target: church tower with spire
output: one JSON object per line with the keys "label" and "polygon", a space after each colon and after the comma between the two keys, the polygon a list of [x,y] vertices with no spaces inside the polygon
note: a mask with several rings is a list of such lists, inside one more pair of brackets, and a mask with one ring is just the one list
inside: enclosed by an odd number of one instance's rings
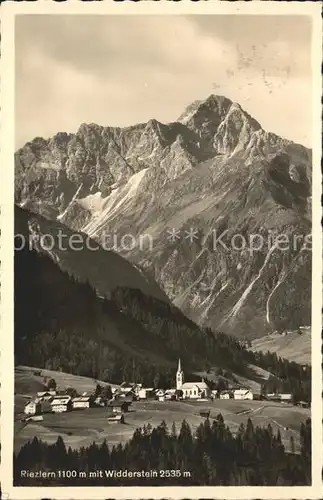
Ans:
{"label": "church tower with spire", "polygon": [[178,363],[178,367],[176,375],[176,388],[177,390],[181,389],[182,386],[184,382],[184,373],[181,367],[181,360],[179,359]]}

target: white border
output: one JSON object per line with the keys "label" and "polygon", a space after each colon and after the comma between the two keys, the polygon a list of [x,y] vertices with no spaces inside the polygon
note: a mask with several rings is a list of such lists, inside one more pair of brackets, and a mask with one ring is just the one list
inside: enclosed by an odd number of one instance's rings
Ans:
{"label": "white border", "polygon": [[[4,498],[36,500],[44,497],[59,499],[104,499],[108,498],[133,499],[165,498],[180,499],[186,498],[249,499],[319,499],[323,497],[322,478],[322,403],[321,336],[322,274],[322,255],[321,204],[321,105],[322,79],[321,75],[322,41],[321,2],[217,2],[212,0],[196,2],[185,0],[178,2],[169,2],[165,0],[133,3],[128,0],[117,2],[110,0],[84,3],[77,0],[59,3],[48,0],[39,0],[35,2],[4,2],[1,7],[1,110],[2,114],[0,163],[1,173],[0,191],[1,213],[1,332],[1,400],[2,404],[1,429],[1,485]],[[312,56],[313,78],[313,196],[312,200],[313,230],[312,315],[312,486],[296,487],[155,487],[13,487],[13,414],[14,392],[13,311],[13,210],[14,186],[14,17],[18,14],[114,14],[123,15],[154,14],[163,15],[204,14],[293,15],[304,15],[311,16],[313,23]]]}

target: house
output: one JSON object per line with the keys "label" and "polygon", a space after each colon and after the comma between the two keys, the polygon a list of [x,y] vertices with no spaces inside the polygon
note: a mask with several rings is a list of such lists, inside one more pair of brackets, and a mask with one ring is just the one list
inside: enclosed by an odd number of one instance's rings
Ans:
{"label": "house", "polygon": [[297,404],[297,406],[304,408],[310,408],[310,404],[309,402],[299,401]]}
{"label": "house", "polygon": [[205,418],[209,418],[210,414],[210,410],[202,410],[199,412],[201,417]]}
{"label": "house", "polygon": [[271,401],[282,402],[291,402],[292,400],[292,394],[286,393],[269,393],[271,394],[267,394],[267,399]]}
{"label": "house", "polygon": [[120,390],[124,388],[130,387],[130,389],[132,388],[132,384],[130,382],[124,381],[120,384],[119,388]]}
{"label": "house", "polygon": [[150,399],[155,397],[154,392],[154,388],[141,388],[138,392],[138,398],[141,399]]}
{"label": "house", "polygon": [[228,391],[222,391],[220,394],[220,399],[230,399],[230,392]]}
{"label": "house", "polygon": [[267,394],[266,399],[270,401],[277,402],[281,402],[280,395],[276,394]]}
{"label": "house", "polygon": [[292,401],[292,394],[288,393],[284,393],[280,394],[280,397],[281,401],[288,402]]}
{"label": "house", "polygon": [[132,400],[136,400],[138,396],[139,391],[142,387],[142,384],[131,383],[127,382],[123,382],[120,386],[119,388],[116,388],[112,390],[113,395],[116,397],[121,397],[125,396],[132,397]]}
{"label": "house", "polygon": [[118,414],[110,415],[107,417],[107,421],[110,423],[120,423],[124,424],[125,422],[124,415],[120,413]]}
{"label": "house", "polygon": [[181,390],[183,393],[183,399],[189,398],[191,399],[195,399],[208,398],[210,395],[210,390],[208,386],[203,379],[199,382],[184,382],[184,373],[181,367],[181,360],[179,359],[178,363],[178,367],[176,375],[176,390]]}
{"label": "house", "polygon": [[133,388],[134,394],[135,392],[136,397],[138,397],[140,389],[142,388],[142,384],[140,382],[139,384],[135,384]]}
{"label": "house", "polygon": [[253,400],[253,394],[251,390],[247,389],[235,389],[233,392],[233,398],[237,400]]}
{"label": "house", "polygon": [[72,400],[71,396],[65,395],[60,395],[62,396],[57,396],[53,399],[51,403],[51,407],[53,412],[58,413],[66,412],[72,410]]}
{"label": "house", "polygon": [[37,392],[37,398],[47,401],[51,400],[55,395],[56,397],[56,391],[52,390],[48,390],[50,391],[45,391]]}
{"label": "house", "polygon": [[165,391],[165,397],[164,395],[165,400],[169,400],[176,399],[176,389],[169,389]]}
{"label": "house", "polygon": [[155,392],[155,395],[158,400],[162,402],[166,401],[165,400],[165,391],[161,389],[157,389]]}
{"label": "house", "polygon": [[91,407],[92,405],[92,400],[91,396],[80,396],[72,399],[72,403],[73,409],[86,409]]}
{"label": "house", "polygon": [[135,401],[137,400],[137,396],[133,390],[131,390],[127,392],[122,392],[122,393],[117,395],[117,397],[122,398],[125,400],[131,401]]}
{"label": "house", "polygon": [[220,391],[216,390],[212,390],[211,393],[211,395],[214,399],[218,397],[219,394],[217,393]]}
{"label": "house", "polygon": [[128,393],[134,390],[134,389],[136,385],[135,383],[123,382],[120,386],[118,390],[119,393]]}
{"label": "house", "polygon": [[103,407],[107,406],[107,400],[101,396],[97,396],[94,401],[94,403],[95,405]]}
{"label": "house", "polygon": [[27,403],[24,409],[24,413],[28,415],[35,415],[41,413],[41,405],[39,401],[31,401]]}
{"label": "house", "polygon": [[120,400],[113,400],[108,403],[108,407],[115,413],[127,412],[129,411],[129,407],[131,404],[131,402],[128,402]]}

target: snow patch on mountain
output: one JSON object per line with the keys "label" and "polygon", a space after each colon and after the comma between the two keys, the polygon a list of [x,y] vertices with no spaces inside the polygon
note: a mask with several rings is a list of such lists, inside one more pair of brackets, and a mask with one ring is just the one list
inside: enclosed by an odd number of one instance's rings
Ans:
{"label": "snow patch on mountain", "polygon": [[106,199],[102,197],[102,192],[99,191],[94,194],[89,195],[84,198],[81,198],[77,200],[79,205],[94,214],[97,212],[101,211],[103,206]]}
{"label": "snow patch on mountain", "polygon": [[80,192],[83,187],[83,183],[82,182],[76,191],[70,202],[67,206],[65,210],[59,215],[57,216],[57,220],[62,220],[68,212],[69,208],[70,208],[77,198]]}
{"label": "snow patch on mountain", "polygon": [[245,302],[248,296],[252,290],[255,284],[260,278],[272,254],[276,248],[276,245],[273,245],[269,250],[267,254],[264,262],[259,271],[252,281],[250,283],[241,296],[232,309],[230,313],[226,319],[222,322],[224,323],[232,318],[235,318]]}
{"label": "snow patch on mountain", "polygon": [[117,215],[120,211],[125,209],[130,203],[137,193],[142,182],[149,168],[145,168],[132,176],[124,186],[112,190],[111,194],[102,201],[101,207],[101,211],[98,216],[94,218],[81,229],[91,237],[95,236],[102,226],[106,224],[111,218]]}

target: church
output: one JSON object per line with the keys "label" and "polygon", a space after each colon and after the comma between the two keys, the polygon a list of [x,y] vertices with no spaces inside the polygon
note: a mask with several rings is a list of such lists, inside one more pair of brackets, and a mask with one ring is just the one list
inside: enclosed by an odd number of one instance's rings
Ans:
{"label": "church", "polygon": [[206,398],[210,396],[210,390],[208,386],[202,378],[202,382],[184,382],[184,373],[181,367],[181,360],[179,359],[178,363],[178,367],[176,375],[176,389],[183,391],[183,398],[186,399],[186,398],[193,399]]}

